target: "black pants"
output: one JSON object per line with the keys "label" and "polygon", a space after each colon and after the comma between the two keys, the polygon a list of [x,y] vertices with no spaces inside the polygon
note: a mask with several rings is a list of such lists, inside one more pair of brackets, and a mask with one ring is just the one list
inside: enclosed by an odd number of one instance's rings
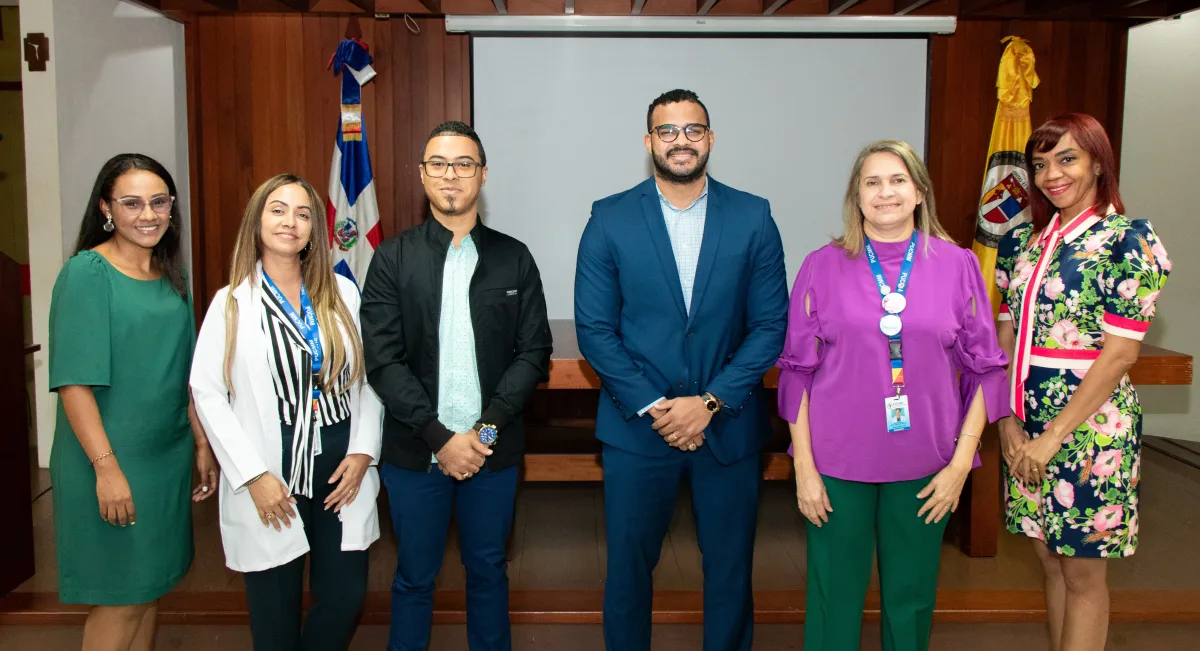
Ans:
{"label": "black pants", "polygon": [[[327,482],[346,455],[351,424],[349,419],[321,430],[322,453],[315,459],[312,499],[297,494],[295,508],[305,525],[305,531],[310,547],[310,586],[313,602],[306,619],[302,619],[303,584],[305,560],[302,556],[284,565],[258,572],[249,572],[244,574],[254,651],[345,651],[350,644],[365,595],[368,570],[368,551],[341,551],[342,525],[334,510],[324,510],[324,499],[338,486]],[[284,428],[284,477],[290,475],[291,430]]]}

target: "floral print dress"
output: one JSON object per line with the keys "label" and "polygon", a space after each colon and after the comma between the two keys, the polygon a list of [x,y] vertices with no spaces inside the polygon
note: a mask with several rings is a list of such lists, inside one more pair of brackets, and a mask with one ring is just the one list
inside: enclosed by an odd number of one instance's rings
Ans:
{"label": "floral print dress", "polygon": [[[1104,217],[1088,212],[1066,225],[1051,239],[1057,219],[1042,233],[1034,233],[1030,223],[1012,229],[1000,243],[996,268],[997,284],[1004,301],[999,319],[1011,319],[1018,336],[1017,358],[1021,357],[1023,319],[1033,323],[1027,337],[1028,375],[1020,385],[1014,377],[1013,407],[1025,430],[1034,439],[1044,432],[1067,404],[1110,334],[1141,340],[1154,315],[1156,301],[1172,265],[1149,221],[1129,219],[1110,210]],[[1068,438],[1050,464],[1041,485],[1028,485],[1007,473],[1006,525],[1010,532],[1043,540],[1056,554],[1081,557],[1122,557],[1134,554],[1138,540],[1137,492],[1140,470],[1141,407],[1135,390],[1126,374],[1107,401]],[[1028,294],[1026,286],[1040,273],[1042,283],[1036,294]],[[1040,269],[1039,260],[1047,245],[1055,245]],[[1020,373],[1018,360],[1014,360],[1013,374]]]}

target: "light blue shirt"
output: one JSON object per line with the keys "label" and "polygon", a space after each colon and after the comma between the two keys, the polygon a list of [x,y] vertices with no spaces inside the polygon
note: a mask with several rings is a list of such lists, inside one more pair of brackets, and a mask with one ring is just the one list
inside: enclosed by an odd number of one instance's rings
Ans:
{"label": "light blue shirt", "polygon": [[707,210],[708,188],[706,179],[702,193],[689,205],[682,209],[675,208],[655,184],[661,209],[670,240],[679,276],[686,310],[689,314],[695,279],[702,242]]}
{"label": "light blue shirt", "polygon": [[[707,210],[708,188],[706,179],[702,192],[690,205],[681,209],[674,207],[663,194],[656,181],[655,185],[678,271],[685,307],[689,315],[698,263],[702,242]],[[641,416],[664,398],[660,398],[638,412]]]}
{"label": "light blue shirt", "polygon": [[[482,402],[469,297],[469,287],[479,259],[477,248],[469,234],[457,249],[450,243],[444,269],[439,328],[438,421],[454,433],[468,432],[480,418]],[[432,463],[438,463],[435,455]]]}

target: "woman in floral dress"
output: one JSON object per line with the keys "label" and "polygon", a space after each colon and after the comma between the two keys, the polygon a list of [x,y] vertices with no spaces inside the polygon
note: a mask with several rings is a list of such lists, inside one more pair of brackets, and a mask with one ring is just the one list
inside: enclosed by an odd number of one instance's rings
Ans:
{"label": "woman in floral dress", "polygon": [[1139,347],[1154,315],[1155,303],[1172,265],[1148,220],[1126,218],[1117,185],[1115,157],[1103,128],[1094,118],[1079,113],[1056,116],[1033,132],[1025,151],[1037,192],[1031,192],[1033,222],[1012,229],[999,244],[996,281],[1004,298],[997,335],[1010,358],[1013,416],[1001,422],[1001,440],[1008,471],[1007,528],[1031,538],[1045,571],[1050,647],[1053,651],[1093,651],[1104,648],[1109,617],[1105,558],[1133,555],[1138,541],[1137,492],[1140,468],[1141,407],[1126,372],[1138,358]]}

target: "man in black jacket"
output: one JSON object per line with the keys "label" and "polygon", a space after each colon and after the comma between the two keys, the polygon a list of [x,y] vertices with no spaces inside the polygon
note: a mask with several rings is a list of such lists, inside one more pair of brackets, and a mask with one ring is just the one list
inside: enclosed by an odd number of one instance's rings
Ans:
{"label": "man in black jacket", "polygon": [[488,172],[482,142],[471,127],[460,122],[446,122],[432,131],[420,167],[433,218],[382,243],[372,259],[364,286],[361,315],[367,379],[386,407],[380,472],[388,492],[398,549],[393,585],[389,651],[424,651],[429,644],[435,580],[441,567],[451,513],[455,514],[467,584],[468,638],[471,651],[507,651],[511,649],[506,568],[506,542],[512,525],[518,465],[525,446],[522,412],[538,383],[547,380],[552,344],[540,274],[525,244],[481,224],[476,204]]}

